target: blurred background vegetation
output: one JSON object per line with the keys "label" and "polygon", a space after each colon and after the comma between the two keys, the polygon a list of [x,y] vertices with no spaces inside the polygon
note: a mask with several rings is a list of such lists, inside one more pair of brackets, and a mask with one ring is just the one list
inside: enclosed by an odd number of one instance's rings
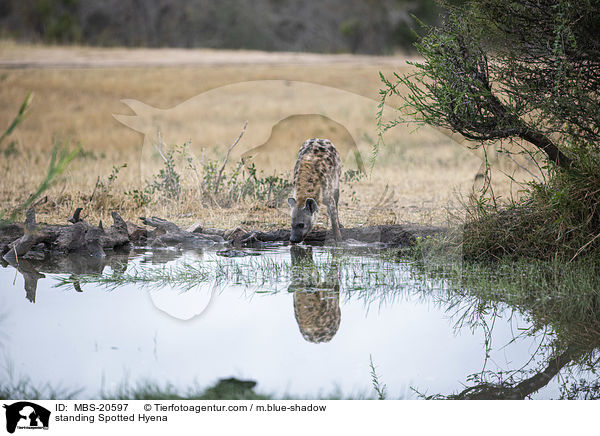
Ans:
{"label": "blurred background vegetation", "polygon": [[[1,0],[0,5],[0,37],[14,39],[22,42],[67,43],[99,46],[162,47],[192,47],[278,51],[305,51],[312,52],[385,54],[400,50],[408,51],[423,30],[418,21],[435,26],[441,21],[442,9],[435,0],[326,0],[319,2],[304,0],[257,0],[250,2],[239,0],[104,0]],[[462,0],[451,0],[450,4],[464,3]]]}

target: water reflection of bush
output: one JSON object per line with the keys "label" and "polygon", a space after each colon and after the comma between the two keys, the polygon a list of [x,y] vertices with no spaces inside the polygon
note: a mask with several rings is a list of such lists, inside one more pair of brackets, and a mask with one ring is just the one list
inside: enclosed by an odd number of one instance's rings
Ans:
{"label": "water reflection of bush", "polygon": [[[445,291],[436,296],[436,300],[454,314],[457,329],[482,327],[485,332],[485,357],[482,371],[469,376],[463,390],[457,393],[446,395],[439,394],[422,396],[429,399],[524,399],[532,396],[557,378],[562,399],[600,399],[600,379],[597,374],[597,365],[600,360],[600,296],[597,291],[600,287],[599,264],[574,264],[539,262],[532,261],[528,263],[490,264],[466,263],[459,267],[432,263],[427,266],[419,262],[413,263],[413,272],[424,281],[443,278]],[[492,370],[485,369],[490,357],[494,321],[504,311],[520,312],[530,323],[530,327],[514,337],[511,342],[527,337],[539,338],[539,345],[532,352],[531,357],[524,367]]]}
{"label": "water reflection of bush", "polygon": [[329,342],[338,331],[341,319],[341,314],[339,302],[339,277],[337,265],[334,261],[322,281],[314,264],[312,254],[312,246],[303,247],[294,245],[290,249],[292,265],[292,276],[288,291],[294,293],[294,309],[295,317],[304,340],[315,343]]}

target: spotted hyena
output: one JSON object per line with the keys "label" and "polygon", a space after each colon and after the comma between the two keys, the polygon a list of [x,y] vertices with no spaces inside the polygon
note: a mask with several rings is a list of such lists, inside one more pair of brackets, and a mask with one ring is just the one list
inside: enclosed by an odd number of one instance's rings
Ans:
{"label": "spotted hyena", "polygon": [[301,242],[311,230],[316,221],[319,207],[318,201],[320,197],[327,208],[331,223],[334,236],[337,242],[342,239],[338,215],[339,181],[341,170],[341,164],[339,154],[330,140],[314,138],[305,141],[300,150],[294,169],[294,188],[293,197],[288,198],[288,202],[291,208],[291,231],[290,242],[295,243]]}

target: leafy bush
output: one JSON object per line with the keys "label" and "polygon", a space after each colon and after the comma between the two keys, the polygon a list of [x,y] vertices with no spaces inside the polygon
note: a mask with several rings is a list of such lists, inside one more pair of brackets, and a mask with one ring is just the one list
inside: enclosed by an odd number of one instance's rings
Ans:
{"label": "leafy bush", "polygon": [[163,159],[164,165],[142,189],[135,189],[125,192],[134,202],[137,206],[142,207],[160,198],[177,202],[183,201],[191,195],[196,195],[205,206],[231,207],[237,204],[249,201],[259,201],[269,207],[279,207],[287,197],[291,189],[292,185],[286,176],[274,174],[267,176],[252,163],[242,159],[232,168],[228,170],[215,160],[197,162],[189,151],[190,142],[180,146],[176,146],[167,151],[163,150],[163,146],[159,147],[159,153]]}
{"label": "leafy bush", "polygon": [[[412,63],[415,68],[410,74],[395,74],[393,81],[381,75],[384,85],[378,117],[380,134],[400,123],[414,120],[453,131],[470,141],[473,149],[492,144],[508,154],[515,149],[529,154],[548,177],[528,185],[527,198],[502,208],[495,200],[480,199],[470,211],[471,218],[466,227],[464,250],[468,256],[499,257],[507,255],[540,257],[567,256],[571,258],[583,254],[597,254],[600,248],[597,205],[600,191],[600,95],[597,90],[600,82],[600,52],[597,33],[600,23],[600,3],[591,1],[575,3],[564,0],[475,0],[463,8],[455,8],[441,26],[431,29],[416,45],[424,61]],[[402,117],[387,122],[383,120],[384,103],[391,95],[403,98]]]}
{"label": "leafy bush", "polygon": [[600,249],[600,211],[597,206],[600,202],[600,161],[588,154],[576,154],[573,158],[577,169],[569,171],[552,171],[547,182],[531,182],[521,200],[513,201],[507,205],[499,205],[481,200],[476,206],[468,209],[470,216],[464,230],[463,254],[468,258],[528,257],[542,259],[551,259],[558,256],[569,260],[586,255],[596,257]]}
{"label": "leafy bush", "polygon": [[224,172],[220,180],[218,176],[217,163],[213,161],[206,162],[203,166],[202,190],[203,198],[207,198],[222,207],[229,207],[237,203],[249,200],[262,202],[269,207],[279,207],[288,196],[292,187],[291,183],[286,177],[276,175],[264,176],[262,170],[257,170],[254,163],[248,163],[242,158],[230,172]]}

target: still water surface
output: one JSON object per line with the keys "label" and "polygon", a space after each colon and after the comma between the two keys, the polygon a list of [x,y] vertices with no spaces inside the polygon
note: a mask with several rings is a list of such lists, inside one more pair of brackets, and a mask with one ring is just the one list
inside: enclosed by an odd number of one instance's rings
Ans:
{"label": "still water surface", "polygon": [[[254,253],[261,255],[227,259],[210,250],[191,252],[141,250],[90,267],[84,264],[47,268],[43,278],[26,271],[28,294],[24,276],[10,265],[0,269],[0,349],[4,366],[11,367],[11,376],[4,371],[0,377],[26,375],[33,383],[82,389],[79,398],[95,398],[124,384],[148,380],[162,384],[170,383],[183,392],[192,385],[208,386],[225,377],[256,380],[258,393],[312,398],[339,390],[344,396],[373,395],[369,364],[371,356],[381,382],[386,384],[389,398],[417,398],[413,388],[424,394],[448,394],[462,390],[468,376],[485,370],[499,371],[536,365],[535,351],[541,340],[540,335],[517,337],[519,332],[531,326],[524,316],[507,307],[483,318],[484,323],[474,327],[456,326],[460,316],[456,307],[448,308],[435,297],[436,281],[425,283],[415,278],[409,262],[393,262],[393,278],[386,284],[385,273],[375,291],[367,279],[360,290],[365,268],[378,268],[382,261],[358,252],[344,251],[345,258],[360,263],[363,273],[351,279],[353,267],[285,274],[269,284],[268,275],[257,270],[298,261],[287,246]],[[210,271],[218,271],[227,264],[229,273],[210,274],[206,281],[184,286],[178,283],[153,285],[127,284],[112,288],[93,283],[57,285],[73,273],[94,272],[110,276],[115,268],[130,272],[198,265]],[[335,249],[313,247],[312,252],[300,251],[300,257],[316,264],[330,264]],[[535,394],[534,398],[556,398],[559,386],[554,380]],[[243,273],[233,274],[231,267],[245,268]]]}

